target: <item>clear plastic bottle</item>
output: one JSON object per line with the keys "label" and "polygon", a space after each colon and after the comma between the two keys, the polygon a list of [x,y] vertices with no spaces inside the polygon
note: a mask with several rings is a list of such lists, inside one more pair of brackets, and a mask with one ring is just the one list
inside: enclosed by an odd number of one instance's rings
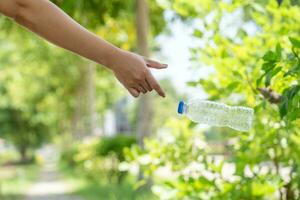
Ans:
{"label": "clear plastic bottle", "polygon": [[184,114],[190,119],[195,122],[209,125],[214,126],[218,126],[220,127],[227,126],[236,130],[241,131],[248,131],[252,126],[254,111],[252,108],[243,107],[239,106],[228,106],[224,104],[210,101],[196,99],[189,101],[187,104],[180,100],[178,107],[178,114]]}

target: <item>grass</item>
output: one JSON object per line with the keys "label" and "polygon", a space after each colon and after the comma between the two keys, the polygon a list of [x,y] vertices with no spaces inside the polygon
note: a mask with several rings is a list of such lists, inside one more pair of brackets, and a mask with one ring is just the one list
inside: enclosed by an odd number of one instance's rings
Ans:
{"label": "grass", "polygon": [[134,181],[133,177],[128,177],[120,184],[114,183],[110,183],[103,181],[95,182],[83,177],[76,174],[74,170],[65,168],[62,170],[65,175],[66,180],[70,185],[73,189],[73,194],[81,197],[85,200],[120,200],[118,199],[127,200],[157,200],[157,198],[151,193],[150,189],[145,189],[137,191],[133,189]]}
{"label": "grass", "polygon": [[32,183],[37,179],[39,167],[36,165],[27,165],[23,166],[11,166],[1,167],[0,165],[0,199],[3,200],[17,200],[21,199],[28,188],[31,184]]}

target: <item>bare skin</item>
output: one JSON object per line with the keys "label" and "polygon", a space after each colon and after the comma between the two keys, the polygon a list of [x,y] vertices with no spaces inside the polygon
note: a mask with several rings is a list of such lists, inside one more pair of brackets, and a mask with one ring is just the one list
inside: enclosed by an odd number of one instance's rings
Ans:
{"label": "bare skin", "polygon": [[140,93],[146,93],[155,90],[160,96],[165,97],[165,94],[156,80],[150,72],[149,67],[151,68],[162,69],[168,66],[152,60],[146,59],[136,54],[122,50],[109,43],[90,32],[76,22],[55,5],[47,0],[0,0],[0,12],[24,27],[35,33],[43,38],[56,45],[95,62],[103,65],[112,70],[116,77],[130,93],[133,97],[138,97]]}

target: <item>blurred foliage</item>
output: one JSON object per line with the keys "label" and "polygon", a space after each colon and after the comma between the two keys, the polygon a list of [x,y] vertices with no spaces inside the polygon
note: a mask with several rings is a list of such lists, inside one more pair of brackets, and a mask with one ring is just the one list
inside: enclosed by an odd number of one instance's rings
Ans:
{"label": "blurred foliage", "polygon": [[24,198],[23,195],[28,189],[32,183],[38,179],[38,173],[40,169],[38,165],[33,164],[31,165],[7,166],[1,166],[0,169],[0,199],[3,200],[16,200]]}
{"label": "blurred foliage", "polygon": [[[74,146],[63,153],[61,160],[67,165],[74,168],[81,174],[96,182],[103,178],[116,182],[121,181],[124,174],[119,168],[137,169],[142,168],[146,177],[153,177],[153,191],[162,199],[285,199],[293,200],[300,198],[300,117],[300,54],[300,9],[298,0],[250,0],[246,1],[236,0],[159,0],[149,1],[152,38],[160,33],[166,25],[162,14],[165,9],[171,10],[193,28],[194,46],[191,50],[192,62],[212,68],[214,72],[207,78],[188,83],[192,87],[203,87],[211,100],[237,105],[246,105],[255,108],[255,123],[253,129],[248,133],[235,132],[226,128],[209,130],[207,134],[226,134],[222,155],[216,151],[216,147],[206,143],[205,138],[194,124],[184,120],[168,119],[174,104],[168,98],[163,102],[153,102],[159,111],[155,123],[159,130],[157,138],[146,139],[143,151],[136,145],[125,150],[127,160],[135,167],[131,168],[124,161],[123,147],[129,147],[136,142],[134,138],[122,136],[115,138],[105,138]],[[7,40],[0,40],[0,136],[10,141],[22,152],[24,148],[33,150],[51,139],[52,135],[70,131],[70,124],[75,105],[74,96],[81,85],[85,67],[90,63],[69,53],[47,44],[1,17],[0,22],[1,30],[0,37]],[[55,0],[54,2],[83,25],[91,29],[104,38],[125,49],[136,50],[135,37],[135,1],[99,1],[71,1]],[[101,115],[121,94],[114,80],[106,69],[97,68],[97,112]],[[179,96],[168,85],[172,100]]]}
{"label": "blurred foliage", "polygon": [[[15,145],[21,151],[25,151],[36,148],[44,142],[49,140],[52,133],[64,128],[65,119],[71,115],[72,100],[70,94],[73,93],[79,74],[76,64],[80,63],[79,59],[72,55],[67,55],[62,51],[53,51],[53,47],[46,44],[37,38],[32,38],[32,34],[18,28],[17,33],[8,35],[2,31],[0,34],[7,39],[0,42],[1,49],[0,54],[0,92],[1,96],[0,103],[0,120],[2,125],[0,128],[0,136],[6,138]],[[55,56],[57,59],[50,59]],[[71,67],[61,67],[62,65]],[[37,52],[36,48],[40,49]],[[64,75],[69,74],[69,76]]]}
{"label": "blurred foliage", "polygon": [[[0,41],[0,123],[5,125],[0,127],[0,137],[5,138],[16,146],[23,155],[27,158],[27,152],[34,150],[46,142],[50,141],[53,135],[71,132],[73,116],[78,106],[78,93],[85,91],[84,85],[86,69],[90,63],[80,58],[46,43],[32,34],[15,25],[8,19],[0,16],[1,37],[6,39]],[[124,49],[131,50],[136,50],[135,7],[135,1],[100,1],[96,0],[90,1],[71,1],[53,0],[56,4],[82,25],[92,30],[100,36]],[[109,71],[99,66],[96,70],[96,109],[101,121],[106,110],[113,105],[118,98],[124,94]],[[156,2],[151,0],[149,4],[150,9],[151,31],[153,37],[160,33],[166,24],[163,15],[163,10]],[[81,121],[86,121],[83,115]]]}
{"label": "blurred foliage", "polygon": [[[71,2],[60,0],[54,0],[52,1],[65,11],[77,21],[87,27],[96,31],[99,35],[103,37],[107,40],[126,50],[136,50],[136,28],[135,20],[136,4],[136,0],[129,0],[125,1],[117,0],[93,0],[91,1],[79,0],[75,2]],[[166,24],[166,23],[163,17],[164,9],[154,0],[148,0],[150,25],[151,35],[152,37],[157,35],[162,32]]]}
{"label": "blurred foliage", "polygon": [[153,102],[154,111],[153,124],[153,132],[157,132],[162,128],[164,127],[161,125],[166,123],[170,117],[176,115],[176,111],[177,110],[173,109],[177,107],[177,103],[176,99],[180,99],[180,96],[176,90],[176,89],[172,83],[172,80],[168,79],[164,79],[160,81],[160,83],[164,89],[169,94],[163,99],[159,99],[155,98]]}
{"label": "blurred foliage", "polygon": [[73,168],[64,168],[63,171],[67,182],[73,190],[72,194],[80,197],[86,200],[114,200],[118,199],[127,200],[157,200],[157,198],[153,195],[149,189],[141,190],[135,190],[132,186],[135,181],[133,177],[127,177],[120,183],[108,183],[107,181],[103,180],[99,183],[92,182],[84,177],[80,176],[76,173]]}
{"label": "blurred foliage", "polygon": [[218,134],[226,134],[225,151],[221,154],[217,154],[208,147],[205,141],[194,128],[189,127],[188,122],[170,121],[170,130],[163,134],[166,138],[160,137],[146,141],[146,151],[141,151],[137,146],[126,151],[130,163],[142,167],[148,176],[153,177],[154,182],[153,191],[162,199],[299,199],[300,177],[300,151],[299,147],[300,135],[300,127],[299,50],[300,10],[298,1],[282,1],[280,5],[276,0],[264,1],[201,1],[187,1],[183,0],[165,1],[159,1],[166,8],[171,9],[194,27],[194,48],[191,49],[192,61],[214,69],[213,73],[206,79],[201,79],[195,82],[189,82],[189,86],[202,87],[206,91],[210,100],[221,101],[228,104],[249,106],[255,108],[255,121],[253,129],[248,133],[244,133],[217,128]]}
{"label": "blurred foliage", "polygon": [[132,145],[137,143],[136,138],[132,136],[120,135],[113,137],[106,137],[102,138],[97,150],[98,154],[102,156],[106,156],[112,153],[116,154],[117,158],[121,161],[124,161],[124,157],[123,150],[124,148]]}
{"label": "blurred foliage", "polygon": [[67,166],[75,168],[81,175],[85,176],[91,180],[99,183],[101,181],[106,180],[110,182],[116,182],[118,183],[122,181],[126,173],[119,171],[119,163],[125,161],[123,150],[124,148],[129,147],[136,143],[136,138],[132,136],[120,135],[119,136],[103,138],[99,139],[94,139],[88,142],[82,144],[76,145],[69,149],[65,150],[62,154],[61,159],[62,163],[67,165]]}

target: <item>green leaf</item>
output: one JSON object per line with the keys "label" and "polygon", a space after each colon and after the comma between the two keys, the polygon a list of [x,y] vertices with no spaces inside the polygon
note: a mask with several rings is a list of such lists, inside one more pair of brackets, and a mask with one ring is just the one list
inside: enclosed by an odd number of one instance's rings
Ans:
{"label": "green leaf", "polygon": [[271,71],[270,70],[271,78],[272,78],[279,73],[282,69],[282,67],[278,67],[276,68]]}
{"label": "green leaf", "polygon": [[283,118],[285,115],[286,117],[286,115],[288,111],[288,106],[289,102],[287,97],[285,95],[282,99],[282,101],[279,105],[279,110],[281,118]]}
{"label": "green leaf", "polygon": [[280,47],[282,46],[278,43],[277,42],[276,49],[277,58],[281,58],[282,47]]}
{"label": "green leaf", "polygon": [[291,43],[293,46],[293,47],[298,48],[300,49],[300,40],[297,39],[292,37],[289,37],[289,39]]}
{"label": "green leaf", "polygon": [[262,80],[265,75],[264,73],[261,77],[260,75],[260,78],[256,80],[256,86],[258,87],[260,84]]}
{"label": "green leaf", "polygon": [[277,54],[272,51],[268,51],[263,57],[263,60],[271,62],[273,61],[273,62],[277,60],[278,58]]}
{"label": "green leaf", "polygon": [[233,71],[233,74],[236,78],[243,79],[243,77],[241,73],[237,71]]}
{"label": "green leaf", "polygon": [[203,36],[203,32],[197,29],[196,29],[193,34],[195,37],[202,38]]}
{"label": "green leaf", "polygon": [[290,114],[289,112],[289,120],[292,121],[296,120],[296,119],[300,118],[300,109],[298,108],[294,109]]}
{"label": "green leaf", "polygon": [[269,86],[271,81],[271,77],[270,73],[267,73],[265,79],[265,86],[268,87]]}
{"label": "green leaf", "polygon": [[265,62],[264,64],[263,62],[262,71],[263,69],[266,73],[267,72],[271,70],[275,67],[275,63],[273,62]]}
{"label": "green leaf", "polygon": [[290,70],[285,73],[283,77],[290,76],[297,76],[295,75],[300,74],[300,63],[299,62],[293,66]]}
{"label": "green leaf", "polygon": [[292,100],[295,96],[300,90],[300,85],[294,85],[296,86],[292,86],[287,93],[287,96],[289,100]]}
{"label": "green leaf", "polygon": [[226,89],[232,91],[237,88],[240,84],[239,82],[233,82],[229,84]]}
{"label": "green leaf", "polygon": [[168,181],[164,182],[165,185],[170,187],[171,188],[176,188],[176,187],[175,183],[174,183],[170,181]]}
{"label": "green leaf", "polygon": [[147,183],[145,179],[143,179],[139,181],[134,184],[133,188],[136,189],[140,188],[146,184]]}
{"label": "green leaf", "polygon": [[189,81],[188,83],[187,81],[187,85],[192,87],[196,87],[199,83],[195,81]]}
{"label": "green leaf", "polygon": [[[280,104],[279,105],[280,114],[281,118],[282,118],[288,114],[289,108],[291,104],[291,108],[292,107],[292,103],[293,99],[298,93],[300,90],[300,85],[295,85],[290,88],[284,90],[282,97],[282,100]],[[292,112],[294,111],[293,109]]]}
{"label": "green leaf", "polygon": [[254,2],[250,4],[253,8],[255,10],[264,14],[265,12],[266,14],[266,11],[264,7],[258,3],[254,3],[255,1]]}
{"label": "green leaf", "polygon": [[267,87],[270,85],[272,78],[282,70],[282,67],[278,67],[270,71],[266,74],[265,85]]}
{"label": "green leaf", "polygon": [[274,193],[275,189],[275,186],[271,184],[255,182],[252,185],[253,191],[253,195],[257,197],[263,196],[267,194],[271,194]]}

